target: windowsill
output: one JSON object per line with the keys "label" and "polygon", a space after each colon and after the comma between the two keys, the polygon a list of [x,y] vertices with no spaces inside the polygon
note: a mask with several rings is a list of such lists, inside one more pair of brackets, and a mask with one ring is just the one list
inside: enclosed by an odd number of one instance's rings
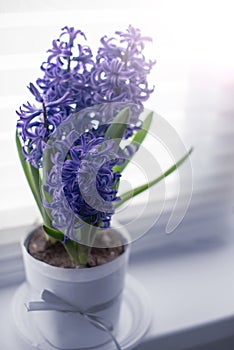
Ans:
{"label": "windowsill", "polygon": [[[233,214],[225,215],[217,209],[209,218],[194,216],[194,210],[190,210],[182,223],[172,235],[165,235],[163,231],[164,226],[160,221],[144,237],[133,244],[129,272],[142,283],[148,292],[152,303],[152,310],[153,316],[151,328],[138,349],[181,350],[200,345],[233,335],[234,323],[234,306],[233,302],[234,288],[234,253]],[[24,278],[23,271],[22,258],[15,242],[11,255],[7,260],[7,251],[5,251],[5,260],[1,255],[2,273],[5,269],[5,278],[9,270],[8,282],[14,284],[0,288],[1,311],[0,320],[3,336],[0,341],[1,348],[8,350],[16,348],[11,336],[10,319],[10,307],[12,297],[18,285]],[[0,281],[3,287],[3,277]]]}
{"label": "windowsill", "polygon": [[[234,289],[234,239],[232,217],[230,221],[223,218],[218,217],[206,222],[198,223],[188,231],[186,227],[171,238],[171,242],[162,244],[152,248],[148,253],[139,253],[132,256],[131,273],[141,281],[149,293],[152,303],[153,321],[150,330],[143,343],[136,349],[141,350],[151,350],[155,349],[166,350],[180,350],[203,345],[217,341],[234,335],[234,305],[233,301]],[[220,347],[220,349],[228,350],[233,347],[233,342],[230,347]],[[176,239],[176,235],[180,236],[179,243]]]}

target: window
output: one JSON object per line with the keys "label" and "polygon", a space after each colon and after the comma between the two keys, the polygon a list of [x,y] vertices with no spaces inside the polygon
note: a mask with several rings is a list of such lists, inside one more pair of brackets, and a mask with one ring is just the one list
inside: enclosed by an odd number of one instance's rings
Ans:
{"label": "window", "polygon": [[[157,63],[152,80],[155,84],[155,92],[147,105],[170,122],[187,147],[192,145],[196,148],[192,158],[194,173],[194,197],[201,212],[213,212],[215,202],[222,207],[225,202],[230,210],[230,194],[233,189],[234,122],[233,87],[234,50],[232,46],[232,21],[230,9],[213,2],[159,1],[130,2],[122,1],[112,4],[108,1],[82,3],[70,0],[69,2],[48,0],[39,2],[23,1],[14,1],[1,3],[0,26],[1,49],[0,56],[0,110],[1,114],[0,147],[0,189],[1,193],[0,210],[0,229],[30,224],[39,217],[19,163],[14,142],[14,134],[16,119],[15,110],[29,98],[26,87],[30,81],[34,81],[40,74],[39,66],[45,57],[45,52],[50,46],[52,40],[64,25],[80,26],[86,33],[90,44],[96,45],[98,38],[105,34],[110,34],[117,29],[124,29],[130,24],[140,27],[144,33],[154,38],[154,43],[149,50],[152,57],[156,57]],[[159,144],[154,150],[148,138],[148,149],[156,153],[165,170],[165,159],[171,160]],[[166,182],[168,195],[172,200],[175,193],[175,186],[178,182],[176,176]],[[141,206],[147,197],[139,197],[137,204]],[[155,188],[155,199],[158,192]]]}

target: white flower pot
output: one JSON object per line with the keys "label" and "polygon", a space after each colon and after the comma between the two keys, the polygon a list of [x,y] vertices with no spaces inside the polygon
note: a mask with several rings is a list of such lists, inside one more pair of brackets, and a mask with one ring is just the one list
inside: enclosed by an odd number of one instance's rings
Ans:
{"label": "white flower pot", "polygon": [[[34,258],[29,254],[27,249],[29,236],[27,236],[22,245],[26,277],[28,284],[30,301],[40,301],[41,292],[46,289],[52,292],[57,296],[80,310],[88,310],[94,307],[100,306],[100,310],[94,314],[107,322],[112,324],[114,329],[113,334],[117,331],[122,294],[129,254],[129,245],[125,247],[125,252],[113,261],[100,266],[89,268],[80,268],[70,269],[51,266]],[[32,311],[33,319],[37,328],[48,343],[60,349],[75,349],[96,347],[111,341],[110,335],[106,332],[96,327],[83,315],[78,312],[65,312],[50,310],[45,310],[41,311]],[[104,310],[101,306],[105,304]],[[123,235],[127,235],[126,231]]]}

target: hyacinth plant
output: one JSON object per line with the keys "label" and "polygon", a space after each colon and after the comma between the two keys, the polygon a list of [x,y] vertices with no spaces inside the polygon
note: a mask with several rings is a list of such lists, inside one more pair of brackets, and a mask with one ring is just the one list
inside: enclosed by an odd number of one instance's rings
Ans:
{"label": "hyacinth plant", "polygon": [[19,156],[25,174],[41,214],[46,237],[53,242],[58,240],[63,243],[72,261],[76,264],[85,265],[97,231],[109,227],[116,208],[134,196],[144,191],[167,176],[186,160],[191,151],[158,178],[119,196],[118,191],[122,173],[131,160],[146,136],[152,122],[153,112],[148,113],[143,121],[140,116],[144,110],[143,104],[150,96],[154,89],[150,87],[147,80],[155,61],[146,59],[144,53],[145,44],[152,39],[142,36],[140,30],[130,26],[125,32],[117,31],[114,36],[109,38],[105,36],[100,40],[100,46],[95,57],[86,42],[85,33],[72,27],[64,27],[59,38],[53,41],[48,53],[47,61],[41,65],[42,77],[38,78],[35,84],[30,83],[28,88],[34,99],[34,103],[27,102],[21,106],[17,112],[18,117],[16,139]]}

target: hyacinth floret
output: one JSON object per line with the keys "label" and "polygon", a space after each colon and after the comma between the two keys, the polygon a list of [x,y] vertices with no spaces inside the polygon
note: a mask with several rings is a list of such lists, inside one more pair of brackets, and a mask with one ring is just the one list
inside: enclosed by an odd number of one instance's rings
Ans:
{"label": "hyacinth floret", "polygon": [[151,41],[150,37],[142,37],[139,29],[129,26],[126,32],[117,31],[115,37],[109,38],[105,36],[101,39],[102,47],[99,48],[97,56],[97,63],[92,71],[92,82],[99,82],[100,87],[96,92],[94,96],[97,103],[102,103],[106,101],[118,101],[127,102],[131,101],[139,106],[139,110],[143,111],[143,102],[147,100],[154,89],[148,87],[147,77],[156,61],[146,61],[143,51],[145,46],[145,41]]}
{"label": "hyacinth floret", "polygon": [[106,141],[101,137],[95,137],[93,133],[87,132],[81,136],[74,146],[70,149],[70,159],[65,160],[62,172],[62,180],[65,195],[72,210],[76,214],[83,220],[93,225],[102,223],[103,227],[107,227],[114,212],[113,205],[105,205],[117,200],[117,192],[115,186],[121,174],[113,172],[113,167],[119,163],[118,156],[114,153],[115,143]]}
{"label": "hyacinth floret", "polygon": [[[19,120],[17,125],[19,133],[24,143],[23,150],[26,160],[36,167],[40,167],[45,142],[53,133],[58,125],[74,113],[78,112],[87,107],[102,103],[117,102],[133,103],[138,106],[138,115],[142,111],[144,102],[154,90],[148,86],[147,77],[155,62],[146,60],[143,54],[145,42],[152,39],[141,36],[140,30],[130,26],[126,32],[117,31],[115,36],[108,38],[104,36],[101,40],[101,44],[95,60],[91,49],[86,43],[86,35],[80,30],[67,26],[62,29],[60,37],[52,42],[52,48],[48,50],[48,59],[40,66],[44,77],[37,79],[36,84],[30,83],[29,88],[37,104],[27,103],[20,107],[18,112]],[[127,130],[125,137],[130,137],[136,129],[132,124]]]}
{"label": "hyacinth floret", "polygon": [[[51,203],[45,202],[44,205],[51,210],[52,216],[54,218],[53,225],[56,229],[71,230],[71,226],[80,227],[85,222],[91,225],[106,228],[110,226],[111,217],[114,213],[114,207],[112,203],[118,200],[116,185],[120,178],[121,174],[113,170],[113,166],[121,164],[122,160],[115,150],[116,145],[113,140],[106,140],[102,137],[97,137],[91,132],[86,132],[79,137],[70,148],[63,163],[59,159],[63,159],[66,148],[63,149],[63,144],[59,145],[57,155],[52,157],[54,165],[48,174],[44,188],[52,199]],[[72,235],[72,232],[67,232],[68,237]],[[61,153],[59,158],[58,153]]]}
{"label": "hyacinth floret", "polygon": [[[105,36],[101,38],[101,44],[95,57],[87,44],[85,34],[80,30],[66,26],[57,40],[53,40],[52,46],[48,51],[48,58],[41,66],[42,75],[34,84],[30,83],[28,88],[34,99],[34,103],[28,102],[22,105],[17,112],[19,119],[17,123],[18,133],[22,141],[22,151],[26,161],[31,163],[33,167],[38,168],[43,167],[43,154],[51,138],[55,137],[57,131],[65,122],[76,118],[80,135],[72,145],[63,160],[65,162],[59,168],[56,162],[47,174],[45,187],[53,201],[45,204],[51,211],[54,227],[68,231],[80,225],[82,220],[93,225],[108,227],[114,211],[112,203],[117,200],[117,186],[120,174],[113,172],[113,167],[123,161],[119,155],[125,156],[135,151],[134,147],[127,147],[117,155],[114,151],[115,147],[111,140],[105,140],[105,135],[116,113],[110,113],[109,106],[117,104],[132,105],[132,116],[123,136],[124,140],[130,138],[140,127],[139,115],[143,110],[143,102],[148,99],[153,90],[148,84],[147,78],[155,62],[147,61],[143,53],[146,42],[152,40],[147,37],[143,37],[139,29],[129,26],[126,32],[116,32],[114,36],[109,38]],[[58,177],[59,170],[62,174],[62,179]],[[92,116],[92,107],[96,118]],[[52,158],[56,161],[56,153]],[[85,112],[91,107],[90,113]],[[103,110],[97,107],[104,106]],[[60,143],[67,142],[61,139]]]}

